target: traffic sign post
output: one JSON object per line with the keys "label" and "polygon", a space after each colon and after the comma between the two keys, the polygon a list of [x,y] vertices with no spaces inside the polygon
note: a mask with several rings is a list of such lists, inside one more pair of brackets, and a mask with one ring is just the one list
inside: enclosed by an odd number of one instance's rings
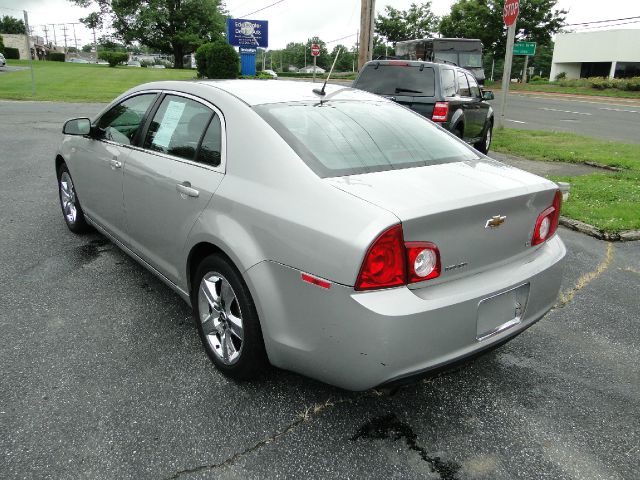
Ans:
{"label": "traffic sign post", "polygon": [[318,44],[312,44],[311,47],[311,54],[313,57],[313,80],[311,80],[315,83],[316,68],[317,58],[320,54],[320,45]]}
{"label": "traffic sign post", "polygon": [[498,127],[503,129],[507,98],[510,82],[513,53],[513,49],[516,25],[516,20],[519,13],[519,0],[505,0],[503,11],[503,19],[505,24],[508,28],[507,37],[507,41],[502,81],[502,93],[500,105],[500,114],[498,118]]}
{"label": "traffic sign post", "polygon": [[525,55],[525,62],[524,66],[522,79],[522,83],[527,83],[528,57],[535,55],[536,47],[536,42],[516,42],[513,47],[513,55]]}

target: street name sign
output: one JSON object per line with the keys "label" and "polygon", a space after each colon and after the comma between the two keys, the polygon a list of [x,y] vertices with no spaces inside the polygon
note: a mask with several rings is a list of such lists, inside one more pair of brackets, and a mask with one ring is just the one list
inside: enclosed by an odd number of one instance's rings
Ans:
{"label": "street name sign", "polygon": [[516,42],[513,47],[513,55],[524,55],[531,56],[535,55],[536,49],[536,42]]}

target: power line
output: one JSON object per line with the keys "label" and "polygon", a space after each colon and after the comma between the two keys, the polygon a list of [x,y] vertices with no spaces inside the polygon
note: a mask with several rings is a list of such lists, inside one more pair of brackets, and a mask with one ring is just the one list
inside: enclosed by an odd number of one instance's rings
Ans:
{"label": "power line", "polygon": [[262,8],[257,10],[241,16],[241,18],[245,18],[249,16],[269,8],[283,2],[285,0],[279,0],[275,2]]}
{"label": "power line", "polygon": [[640,20],[632,20],[634,21],[623,22],[614,24],[600,25],[587,26],[583,27],[578,27],[578,30],[582,30],[600,28],[606,28],[623,25],[638,23],[640,23]]}
{"label": "power line", "polygon": [[569,26],[588,25],[598,23],[618,22],[619,21],[629,20],[636,19],[640,19],[640,16],[632,16],[634,17],[618,18],[619,19],[604,20],[585,22],[570,24],[566,24],[563,26]]}
{"label": "power line", "polygon": [[329,41],[325,42],[325,44],[329,44],[332,43],[352,37],[357,35],[357,33],[352,33],[352,34],[336,39]]}

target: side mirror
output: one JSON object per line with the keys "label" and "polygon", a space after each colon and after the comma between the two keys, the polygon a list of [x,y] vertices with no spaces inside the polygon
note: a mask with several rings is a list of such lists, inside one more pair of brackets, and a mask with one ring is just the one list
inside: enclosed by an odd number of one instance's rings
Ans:
{"label": "side mirror", "polygon": [[68,135],[76,135],[85,136],[91,134],[91,122],[89,118],[78,118],[69,120],[64,124],[63,129],[63,134]]}
{"label": "side mirror", "polygon": [[486,101],[487,100],[493,100],[495,97],[493,91],[482,91],[482,99]]}

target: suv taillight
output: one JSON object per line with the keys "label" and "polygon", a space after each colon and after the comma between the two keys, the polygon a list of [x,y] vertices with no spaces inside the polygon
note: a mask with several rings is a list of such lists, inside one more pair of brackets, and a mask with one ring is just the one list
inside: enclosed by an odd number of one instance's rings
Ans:
{"label": "suv taillight", "polygon": [[387,288],[419,282],[438,277],[441,271],[439,250],[435,244],[428,242],[404,242],[402,225],[395,225],[381,233],[370,246],[364,258],[355,286],[355,290],[367,290]]}
{"label": "suv taillight", "polygon": [[436,102],[433,111],[432,117],[432,121],[437,122],[443,122],[447,121],[448,115],[448,102]]}
{"label": "suv taillight", "polygon": [[552,205],[543,211],[538,217],[535,225],[531,243],[534,246],[542,243],[552,236],[556,232],[560,214],[562,199],[562,194],[560,190],[557,190],[554,197]]}

